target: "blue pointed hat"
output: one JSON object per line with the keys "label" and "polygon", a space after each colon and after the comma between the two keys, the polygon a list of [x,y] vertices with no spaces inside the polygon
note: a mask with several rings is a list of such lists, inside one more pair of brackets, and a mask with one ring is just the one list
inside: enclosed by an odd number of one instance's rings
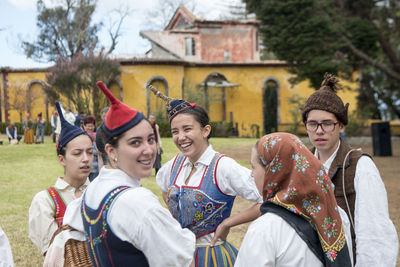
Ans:
{"label": "blue pointed hat", "polygon": [[98,81],[96,84],[101,90],[108,99],[110,101],[111,105],[106,115],[105,121],[102,126],[105,133],[111,137],[117,136],[123,133],[131,128],[135,126],[144,119],[144,115],[140,112],[133,108],[128,106],[117,99],[113,95],[102,81]]}
{"label": "blue pointed hat", "polygon": [[170,122],[177,114],[183,111],[194,107],[197,104],[188,102],[182,99],[175,99],[165,96],[150,84],[147,84],[147,87],[158,97],[162,99],[166,102],[166,108],[168,116]]}
{"label": "blue pointed hat", "polygon": [[58,102],[56,102],[56,108],[57,108],[61,124],[61,131],[59,137],[59,139],[57,145],[57,149],[61,150],[61,148],[66,146],[71,140],[78,136],[87,133],[80,128],[71,124],[67,121],[65,119],[61,108],[61,104]]}

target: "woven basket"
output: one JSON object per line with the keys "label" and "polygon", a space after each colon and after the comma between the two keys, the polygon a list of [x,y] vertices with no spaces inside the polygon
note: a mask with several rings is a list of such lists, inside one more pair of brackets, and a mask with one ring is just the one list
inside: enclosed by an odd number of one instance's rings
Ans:
{"label": "woven basket", "polygon": [[93,266],[89,255],[87,246],[86,241],[81,241],[70,239],[66,242],[65,246],[64,259],[64,267],[88,267]]}
{"label": "woven basket", "polygon": [[[81,241],[70,239],[65,243],[64,252],[64,267],[93,267],[91,260],[88,250],[87,246],[86,241]],[[50,244],[52,243],[56,235],[65,230],[75,230],[71,226],[67,225],[63,225],[57,229],[52,238]]]}

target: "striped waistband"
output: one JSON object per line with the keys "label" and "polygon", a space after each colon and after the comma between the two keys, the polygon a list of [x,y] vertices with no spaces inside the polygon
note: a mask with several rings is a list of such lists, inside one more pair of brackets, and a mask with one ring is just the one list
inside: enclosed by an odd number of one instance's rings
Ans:
{"label": "striped waistband", "polygon": [[[201,247],[206,247],[210,246],[210,242],[197,242],[196,244],[196,248]],[[225,241],[222,241],[218,240],[215,244],[214,246],[222,245]]]}

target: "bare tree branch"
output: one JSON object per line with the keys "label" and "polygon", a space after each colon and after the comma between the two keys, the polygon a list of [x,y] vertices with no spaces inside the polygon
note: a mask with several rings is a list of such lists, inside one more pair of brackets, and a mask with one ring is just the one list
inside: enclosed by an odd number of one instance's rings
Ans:
{"label": "bare tree branch", "polygon": [[129,15],[131,12],[130,8],[128,6],[124,7],[125,6],[120,6],[119,8],[114,10],[114,12],[118,13],[119,17],[118,21],[111,23],[109,27],[108,28],[108,32],[111,39],[111,45],[106,54],[111,54],[112,51],[115,50],[117,43],[118,38],[121,36],[121,28],[124,21]]}

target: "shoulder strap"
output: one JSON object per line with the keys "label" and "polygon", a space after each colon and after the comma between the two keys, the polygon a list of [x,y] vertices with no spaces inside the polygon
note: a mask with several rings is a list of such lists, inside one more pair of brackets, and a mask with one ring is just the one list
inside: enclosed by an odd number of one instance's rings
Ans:
{"label": "shoulder strap", "polygon": [[58,190],[55,187],[51,186],[46,189],[49,194],[50,197],[54,204],[55,210],[55,219],[59,227],[62,225],[63,219],[66,209],[66,205]]}
{"label": "shoulder strap", "polygon": [[261,213],[264,214],[270,212],[276,214],[289,224],[296,232],[307,245],[317,258],[323,263],[325,263],[325,259],[321,244],[317,233],[310,223],[306,219],[300,215],[293,213],[282,207],[274,204],[268,201],[265,201],[260,208]]}
{"label": "shoulder strap", "polygon": [[182,164],[186,157],[181,153],[175,157],[173,164],[171,168],[170,183],[170,185],[174,184],[176,177],[178,174],[182,166]]}
{"label": "shoulder strap", "polygon": [[[129,186],[124,186],[126,185],[122,186],[119,186],[113,189],[104,196],[99,205],[97,209],[93,209],[86,205],[86,190],[82,197],[81,208],[82,220],[90,225],[93,225],[97,223],[101,218],[103,221],[107,219],[108,213],[110,211],[110,207],[113,202],[120,194],[126,190],[132,188]],[[92,215],[96,216],[94,217],[96,218],[91,218]],[[90,213],[89,215],[87,211],[87,209]]]}
{"label": "shoulder strap", "polygon": [[209,165],[207,168],[207,172],[206,175],[207,177],[211,176],[213,178],[211,179],[205,179],[205,180],[201,186],[214,186],[214,184],[215,184],[220,192],[224,194],[220,189],[218,184],[216,175],[218,163],[221,158],[225,156],[226,155],[217,152],[214,156]]}

